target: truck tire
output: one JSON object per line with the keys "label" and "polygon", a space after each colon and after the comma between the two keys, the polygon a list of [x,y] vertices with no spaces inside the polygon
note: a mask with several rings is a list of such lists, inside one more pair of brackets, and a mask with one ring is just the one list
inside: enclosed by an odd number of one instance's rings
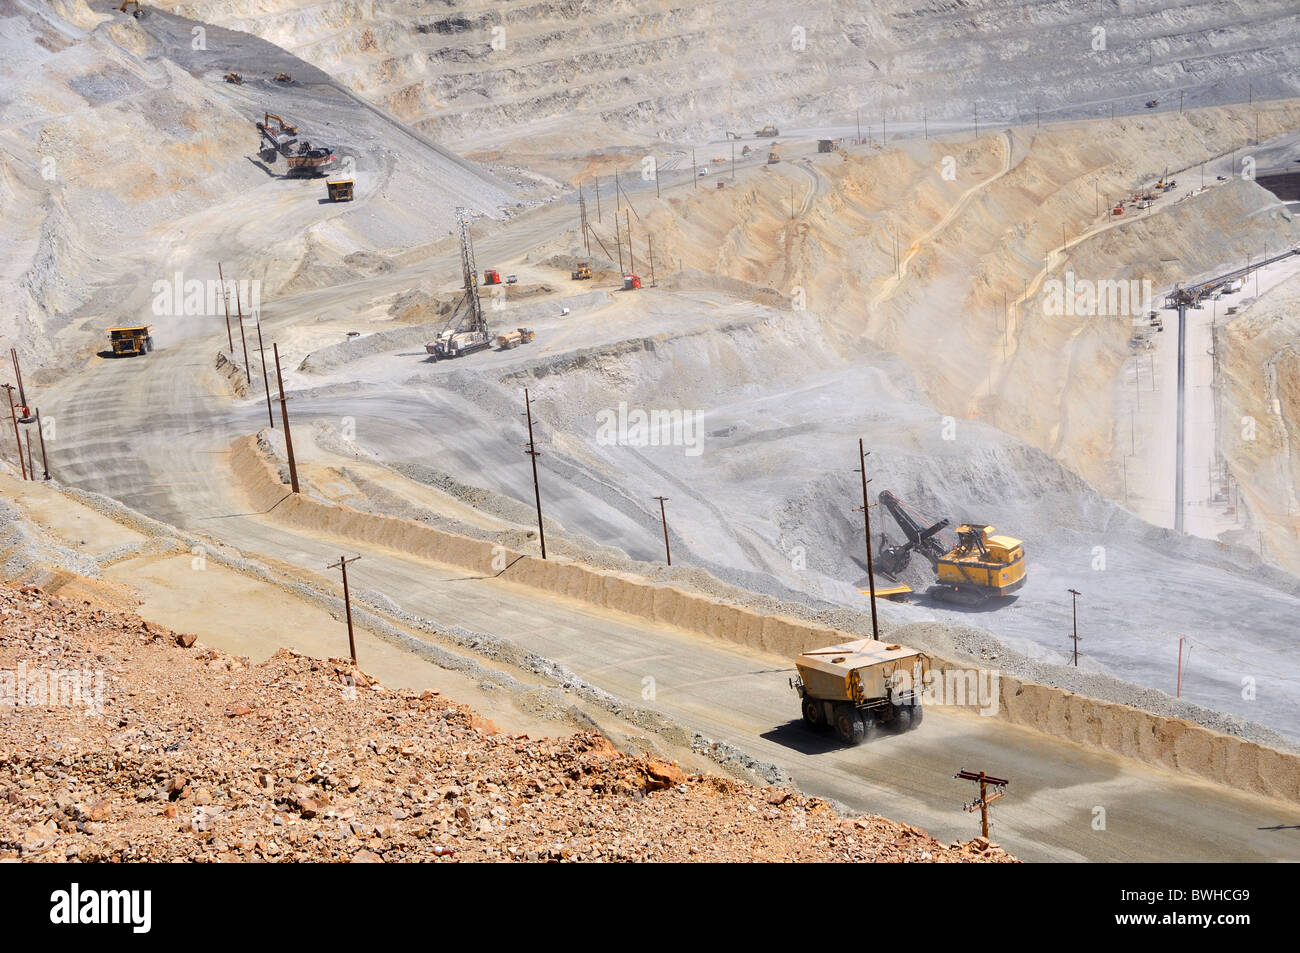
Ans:
{"label": "truck tire", "polygon": [[825,727],[823,712],[823,707],[821,702],[810,698],[803,698],[802,709],[803,719],[808,726],[815,729],[821,729]]}
{"label": "truck tire", "polygon": [[835,728],[837,736],[844,744],[856,745],[862,742],[866,735],[866,725],[860,714],[854,706],[843,704],[836,707],[835,715]]}
{"label": "truck tire", "polygon": [[924,706],[918,702],[910,708],[911,713],[910,720],[910,728],[914,729],[922,723],[924,710]]}
{"label": "truck tire", "polygon": [[890,730],[900,733],[908,730],[912,725],[916,708],[911,705],[904,704],[892,706],[891,717],[887,725]]}

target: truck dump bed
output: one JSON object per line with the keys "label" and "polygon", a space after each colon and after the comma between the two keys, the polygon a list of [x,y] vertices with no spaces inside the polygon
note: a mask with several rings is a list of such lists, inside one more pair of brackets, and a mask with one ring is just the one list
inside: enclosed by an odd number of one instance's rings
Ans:
{"label": "truck dump bed", "polygon": [[796,665],[805,690],[810,697],[825,700],[840,700],[860,703],[868,699],[883,698],[888,694],[890,677],[900,669],[913,673],[917,665],[922,678],[929,665],[929,657],[918,650],[892,643],[870,639],[862,639],[811,651],[797,656]]}

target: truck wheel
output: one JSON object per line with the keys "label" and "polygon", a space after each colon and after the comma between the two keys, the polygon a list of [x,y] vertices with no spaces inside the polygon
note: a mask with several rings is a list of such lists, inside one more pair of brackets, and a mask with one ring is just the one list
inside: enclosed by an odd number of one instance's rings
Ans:
{"label": "truck wheel", "polygon": [[887,725],[893,731],[901,733],[909,729],[913,724],[914,706],[904,704],[892,706],[892,716]]}
{"label": "truck wheel", "polygon": [[910,728],[916,728],[922,723],[924,710],[924,706],[918,702],[917,704],[910,706]]}
{"label": "truck wheel", "polygon": [[866,725],[858,711],[852,705],[839,705],[835,713],[835,722],[836,734],[842,742],[852,745],[859,744],[866,736]]}
{"label": "truck wheel", "polygon": [[825,727],[823,715],[823,708],[821,702],[810,698],[804,698],[802,705],[802,712],[805,723],[810,727],[816,729],[820,729]]}

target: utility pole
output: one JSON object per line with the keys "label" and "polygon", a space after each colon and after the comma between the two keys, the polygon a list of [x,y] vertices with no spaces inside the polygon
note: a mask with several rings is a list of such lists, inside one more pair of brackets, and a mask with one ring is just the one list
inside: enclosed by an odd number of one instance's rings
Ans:
{"label": "utility pole", "polygon": [[598,223],[602,222],[601,211],[601,207],[599,189],[599,177],[595,175],[594,180],[595,195],[597,204],[598,219]]}
{"label": "utility pole", "polygon": [[1078,667],[1078,657],[1077,644],[1079,638],[1077,628],[1077,597],[1082,593],[1072,588],[1066,590],[1072,594],[1073,634],[1074,649],[1073,654],[1073,663],[1076,668]]}
{"label": "utility pole", "polygon": [[278,352],[278,344],[273,342],[273,351],[277,374],[277,383],[279,391],[279,399],[281,407],[286,449],[290,472],[292,492],[296,494],[300,492],[295,460],[292,445],[287,409],[287,398],[284,391],[280,362]]}
{"label": "utility pole", "polygon": [[226,324],[228,336],[229,353],[233,359],[233,341],[229,319],[228,300],[228,291],[225,282],[220,261],[218,265],[220,283],[222,290]]}
{"label": "utility pole", "polygon": [[691,150],[692,158],[692,170],[693,188],[698,188],[699,171],[696,162],[696,156],[694,146]]}
{"label": "utility pole", "polygon": [[866,476],[866,455],[863,439],[859,438],[859,458],[862,481],[862,510],[864,517],[864,533],[866,546],[867,564],[872,623],[872,636],[873,640],[879,641],[879,636],[873,561],[869,515],[870,506],[868,496],[867,484],[870,482]]}
{"label": "utility pole", "polygon": [[661,514],[665,547],[666,559],[667,565],[671,567],[671,554],[669,544],[668,528],[666,522],[666,514],[664,504],[669,499],[661,495],[652,498],[660,502]]}
{"label": "utility pole", "polygon": [[579,199],[580,225],[586,251],[590,256],[590,247],[589,226],[585,198],[581,185],[580,186]]}
{"label": "utility pole", "polygon": [[260,326],[260,308],[255,314],[258,339],[258,345],[261,359],[263,379],[267,405],[269,422],[272,429],[275,427],[273,414],[271,397],[269,389],[268,375],[263,342],[262,334]]}
{"label": "utility pole", "polygon": [[35,475],[33,459],[32,446],[30,438],[30,430],[28,430],[26,435],[27,455],[27,466],[30,477],[34,482]]}
{"label": "utility pole", "polygon": [[1177,354],[1177,398],[1175,482],[1175,531],[1181,534],[1184,530],[1184,497],[1185,400],[1186,352],[1186,319],[1187,303],[1185,297],[1180,295],[1177,299],[1178,325]]}
{"label": "utility pole", "polygon": [[630,212],[625,212],[627,229],[628,246],[629,256],[629,273],[635,274],[635,264],[631,230],[630,219]]}
{"label": "utility pole", "polygon": [[531,415],[531,401],[529,390],[525,388],[526,415],[528,424],[529,446],[525,453],[531,456],[538,524],[541,558],[546,560],[546,552],[543,520],[540,499],[540,495],[537,466],[537,457],[539,453],[535,448],[534,436]]}
{"label": "utility pole", "polygon": [[[1182,672],[1184,661],[1183,645],[1185,641],[1185,637],[1179,637],[1179,654],[1177,680],[1176,697],[1181,698],[1181,688]],[[1188,660],[1190,656],[1190,646],[1187,651]]]}
{"label": "utility pole", "polygon": [[978,116],[978,103],[974,102],[974,133],[975,139],[977,142],[979,137]]}
{"label": "utility pole", "polygon": [[615,180],[616,204],[616,215],[621,209],[621,190],[619,182],[619,175],[617,170],[614,175]]}
{"label": "utility pole", "polygon": [[17,407],[18,413],[17,419],[19,423],[26,424],[32,423],[34,419],[25,394],[25,389],[16,348],[11,348],[11,355],[19,399]]}
{"label": "utility pole", "polygon": [[[988,809],[992,802],[1002,797],[1004,793],[1003,789],[1009,784],[1009,780],[989,776],[983,771],[973,772],[963,769],[953,778],[973,781],[979,783],[979,797],[976,801],[962,805],[969,814],[979,809],[981,816],[981,827],[982,835],[985,840],[989,839]],[[993,785],[997,790],[991,796],[987,792],[987,785]]]}
{"label": "utility pole", "polygon": [[13,393],[15,389],[14,385],[7,384],[1,385],[8,393],[13,425],[17,447],[17,453],[23,480],[25,481],[29,479],[23,458],[21,437],[18,425],[17,416],[13,397]]}
{"label": "utility pole", "polygon": [[350,608],[350,596],[346,568],[347,564],[359,560],[360,556],[349,558],[341,556],[339,561],[325,568],[340,568],[342,577],[350,654],[352,665],[357,666],[357,657],[355,645],[352,616]]}
{"label": "utility pole", "polygon": [[623,265],[624,261],[622,251],[620,226],[616,215],[614,221],[616,247],[619,259],[619,265],[620,277],[627,273],[624,269]]}
{"label": "utility pole", "polygon": [[251,388],[251,372],[247,348],[246,337],[243,323],[241,298],[237,282],[236,287],[237,308],[239,324],[241,331],[241,339],[245,363],[246,379]]}
{"label": "utility pole", "polygon": [[39,408],[36,411],[36,423],[38,435],[40,443],[43,468],[44,474],[43,479],[46,480],[50,478],[45,444],[41,422]]}
{"label": "utility pole", "polygon": [[653,235],[648,233],[647,237],[649,253],[649,262],[651,281],[651,286],[656,288],[655,272],[653,250]]}

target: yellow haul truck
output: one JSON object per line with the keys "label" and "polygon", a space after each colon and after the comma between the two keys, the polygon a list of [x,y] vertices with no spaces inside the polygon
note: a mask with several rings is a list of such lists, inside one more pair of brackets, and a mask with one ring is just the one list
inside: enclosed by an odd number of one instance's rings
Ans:
{"label": "yellow haul truck", "polygon": [[146,354],[154,348],[149,326],[145,325],[137,326],[110,328],[109,333],[112,351],[115,356],[129,356]]}
{"label": "yellow haul truck", "polygon": [[832,727],[840,740],[848,744],[859,744],[878,726],[900,732],[919,725],[922,721],[921,690],[931,660],[924,653],[904,646],[871,639],[863,639],[803,653],[796,658],[797,679],[791,679],[791,685],[801,697],[803,720],[812,728]]}

